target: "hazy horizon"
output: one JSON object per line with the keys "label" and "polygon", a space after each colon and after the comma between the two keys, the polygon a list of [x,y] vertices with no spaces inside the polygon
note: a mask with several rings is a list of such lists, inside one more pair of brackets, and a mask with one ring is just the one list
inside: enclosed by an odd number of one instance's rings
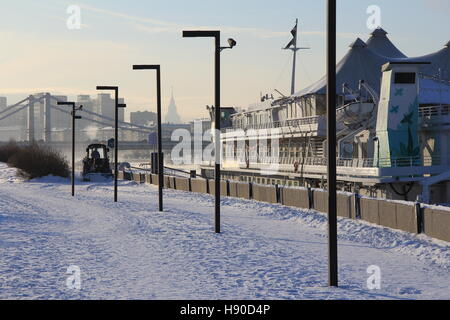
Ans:
{"label": "hazy horizon", "polygon": [[[7,49],[0,54],[0,63],[3,76],[0,83],[0,96],[7,96],[9,105],[30,94],[44,91],[74,99],[76,95],[87,94],[96,97],[95,85],[120,85],[120,94],[127,102],[126,120],[130,111],[155,111],[155,73],[131,70],[132,64],[162,64],[163,113],[167,110],[173,88],[178,111],[183,121],[208,117],[205,106],[213,104],[213,42],[208,39],[183,39],[180,31],[191,29],[216,29],[222,31],[223,45],[230,36],[238,42],[236,48],[222,52],[222,105],[244,108],[258,100],[261,93],[270,93],[277,89],[289,95],[292,57],[291,52],[281,50],[291,39],[290,30],[299,18],[299,46],[312,48],[298,52],[297,91],[318,80],[325,72],[325,1],[285,0],[280,2],[260,1],[188,1],[135,1],[131,7],[126,1],[76,1],[44,0],[40,1],[20,0],[15,2],[1,3],[0,7],[5,14],[1,23],[0,34]],[[450,1],[440,0],[356,1],[341,1],[338,7],[338,60],[347,52],[349,44],[359,37],[365,41],[369,36],[367,8],[374,3],[381,8],[381,26],[387,31],[392,42],[408,56],[422,55],[440,50],[450,39],[448,32],[450,23],[447,18],[450,7]],[[81,7],[81,29],[67,29],[67,9],[71,4]]]}

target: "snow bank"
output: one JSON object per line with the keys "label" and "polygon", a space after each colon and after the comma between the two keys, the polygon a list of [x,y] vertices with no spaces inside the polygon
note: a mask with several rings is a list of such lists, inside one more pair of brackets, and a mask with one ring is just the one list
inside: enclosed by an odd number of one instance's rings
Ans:
{"label": "snow bank", "polygon": [[[214,201],[211,195],[164,189],[164,212],[158,212],[158,187],[127,181],[119,181],[119,202],[114,203],[112,183],[77,183],[75,197],[71,197],[69,181],[47,177],[27,182],[8,183],[11,170],[0,165],[0,255],[0,299],[450,299],[450,244],[358,221],[339,218],[339,264],[340,288],[327,287],[327,216],[318,212],[234,198],[222,198],[222,234],[214,234]],[[367,268],[372,265],[378,265],[382,271],[382,286],[380,290],[368,290],[367,285]],[[66,287],[67,267],[77,265],[81,271],[81,290],[77,291]]]}

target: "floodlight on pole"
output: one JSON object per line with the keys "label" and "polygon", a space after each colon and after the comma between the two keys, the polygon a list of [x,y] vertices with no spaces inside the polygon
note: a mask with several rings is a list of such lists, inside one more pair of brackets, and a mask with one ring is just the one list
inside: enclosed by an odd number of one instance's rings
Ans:
{"label": "floodlight on pole", "polygon": [[77,119],[81,119],[82,117],[76,115],[76,111],[81,110],[82,110],[83,106],[82,105],[77,108],[75,107],[75,103],[73,102],[65,102],[59,101],[58,100],[57,105],[61,105],[73,107],[72,108],[71,114],[72,118],[72,167],[71,178],[72,196],[76,195],[75,194],[75,120]]}
{"label": "floodlight on pole", "polygon": [[221,164],[221,159],[220,155],[221,151],[220,134],[221,127],[220,123],[221,119],[220,75],[220,54],[223,49],[231,49],[236,45],[236,41],[232,39],[228,40],[229,47],[220,47],[220,31],[205,31],[195,30],[193,31],[183,31],[183,37],[211,37],[215,39],[215,122],[215,132],[214,136],[215,142],[215,232],[220,234],[220,194]]}
{"label": "floodlight on pole", "polygon": [[133,65],[133,70],[156,70],[157,82],[156,84],[157,88],[157,134],[158,156],[157,160],[158,164],[158,173],[159,205],[159,211],[163,212],[163,201],[164,171],[164,166],[162,148],[162,141],[161,106],[161,69],[160,65]]}
{"label": "floodlight on pole", "polygon": [[107,90],[114,91],[115,97],[115,142],[114,146],[115,150],[114,155],[114,202],[117,202],[117,195],[118,175],[118,121],[118,109],[120,108],[124,108],[127,106],[124,104],[120,104],[118,103],[119,97],[119,91],[118,86],[97,86],[96,89],[99,90]]}
{"label": "floodlight on pole", "polygon": [[237,42],[233,39],[231,38],[230,37],[227,41],[229,45],[228,47],[221,47],[220,49],[221,51],[225,49],[231,49],[236,46]]}

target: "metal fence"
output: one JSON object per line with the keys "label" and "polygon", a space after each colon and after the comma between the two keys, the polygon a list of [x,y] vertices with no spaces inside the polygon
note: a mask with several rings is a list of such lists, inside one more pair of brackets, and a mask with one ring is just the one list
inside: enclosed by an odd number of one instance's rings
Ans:
{"label": "metal fence", "polygon": [[450,105],[440,105],[438,106],[433,106],[421,107],[419,110],[419,117],[424,118],[429,118],[433,117],[446,116],[450,115]]}
{"label": "metal fence", "polygon": [[[396,167],[438,166],[445,165],[450,165],[450,154],[446,157],[436,156],[412,157],[384,158],[377,159],[371,158],[337,158],[337,167],[343,167],[375,168]],[[292,165],[296,164],[300,165],[317,166],[327,166],[327,157],[308,157],[304,158],[294,157],[278,157],[252,154],[248,157],[250,164],[271,164],[276,163],[284,165]],[[245,156],[241,153],[234,160],[241,163],[245,163]],[[226,158],[229,161],[234,159]]]}
{"label": "metal fence", "polygon": [[252,124],[236,124],[231,127],[223,128],[222,131],[225,132],[230,129],[235,130],[241,129],[242,130],[246,130],[255,129],[253,130],[262,129],[269,129],[287,127],[298,127],[302,125],[311,125],[319,123],[320,119],[324,118],[324,116],[312,116],[314,117],[309,117],[294,119],[283,120],[279,121],[267,122]]}

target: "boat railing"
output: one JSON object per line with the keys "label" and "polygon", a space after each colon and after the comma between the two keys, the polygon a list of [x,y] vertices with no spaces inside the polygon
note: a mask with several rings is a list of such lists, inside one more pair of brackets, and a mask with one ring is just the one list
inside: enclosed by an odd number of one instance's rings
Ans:
{"label": "boat railing", "polygon": [[[319,123],[320,119],[325,117],[323,116],[310,116],[312,117],[307,117],[268,122],[244,124],[235,124],[232,126],[222,128],[222,131],[225,132],[231,130],[251,130],[280,128],[287,127],[291,127],[295,128],[304,125],[313,125]],[[443,116],[450,116],[450,105],[439,105],[437,106],[428,106],[420,107],[419,112],[419,118],[429,118]],[[337,113],[345,111],[346,106],[345,106],[337,110]]]}
{"label": "boat railing", "polygon": [[439,105],[437,106],[432,106],[420,107],[419,112],[419,117],[424,118],[428,118],[442,116],[446,116],[450,115],[450,105]]}
{"label": "boat railing", "polygon": [[250,130],[267,129],[287,127],[298,127],[302,125],[311,125],[319,123],[319,120],[324,116],[314,116],[310,117],[306,117],[294,119],[289,119],[278,121],[267,122],[252,124],[245,124],[233,125],[233,127],[228,127],[221,129],[224,131],[231,130],[229,129],[237,130],[235,129]]}
{"label": "boat railing", "polygon": [[[450,165],[450,155],[443,157],[435,155],[437,156],[412,157],[384,158],[377,159],[371,158],[337,158],[337,166],[340,167],[376,168],[399,167],[410,167],[425,166],[423,167],[433,166]],[[280,157],[254,154],[250,154],[249,159],[250,163],[257,163],[261,164],[268,163],[277,163],[283,165],[292,165],[293,167],[308,166],[327,166],[327,158],[323,157],[309,157],[305,158],[291,157]],[[245,155],[240,153],[237,157],[241,162],[245,162]]]}

